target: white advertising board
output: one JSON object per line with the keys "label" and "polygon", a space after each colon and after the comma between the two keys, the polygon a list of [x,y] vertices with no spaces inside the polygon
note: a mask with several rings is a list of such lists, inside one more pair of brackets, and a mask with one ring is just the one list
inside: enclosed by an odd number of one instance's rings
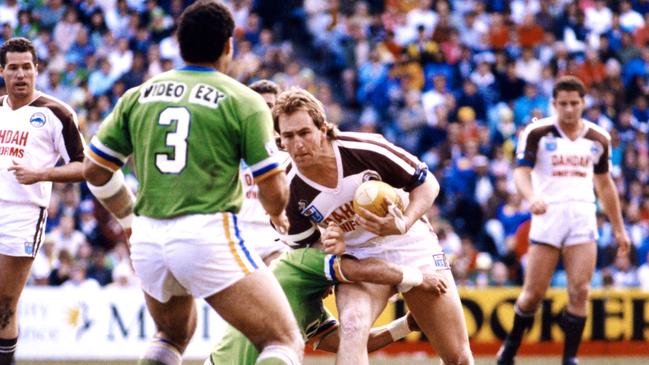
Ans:
{"label": "white advertising board", "polygon": [[[18,310],[20,329],[20,335],[16,355],[17,359],[47,360],[54,359],[137,359],[144,351],[155,333],[155,326],[145,307],[143,294],[140,289],[109,288],[84,290],[83,288],[43,288],[27,287],[22,294]],[[196,300],[198,319],[197,329],[184,357],[194,359],[205,359],[222,334],[226,323],[202,300]]]}

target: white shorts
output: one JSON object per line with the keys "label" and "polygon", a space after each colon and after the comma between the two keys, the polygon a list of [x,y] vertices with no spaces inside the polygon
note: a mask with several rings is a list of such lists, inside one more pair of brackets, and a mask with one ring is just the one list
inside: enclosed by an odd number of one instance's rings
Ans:
{"label": "white shorts", "polygon": [[47,215],[47,209],[31,204],[0,201],[0,254],[9,256],[26,257],[35,257],[42,243]]}
{"label": "white shorts", "polygon": [[279,241],[277,232],[270,226],[270,223],[265,224],[244,222],[241,218],[241,215],[238,215],[240,228],[246,242],[253,246],[261,258],[264,258],[274,253],[288,251],[288,246]]}
{"label": "white shorts", "polygon": [[261,258],[243,239],[236,222],[236,215],[229,213],[202,214],[188,215],[170,219],[156,219],[140,216],[134,218],[132,226],[131,247],[131,257],[136,274],[140,278],[143,290],[158,301],[165,303],[173,296],[191,295],[198,298],[208,297],[223,290],[263,265]]}
{"label": "white shorts", "polygon": [[596,208],[593,203],[579,202],[570,202],[549,204],[546,212],[541,215],[532,215],[529,237],[531,243],[547,244],[559,248],[593,241],[597,240],[598,236],[596,217]]}
{"label": "white shorts", "polygon": [[430,231],[427,225],[417,223],[404,235],[395,235],[378,238],[372,240],[372,244],[365,245],[361,247],[347,247],[345,254],[350,255],[358,259],[373,258],[377,258],[398,265],[420,268],[420,269],[431,268],[435,270],[445,270],[450,268],[447,260],[439,243],[436,235]]}

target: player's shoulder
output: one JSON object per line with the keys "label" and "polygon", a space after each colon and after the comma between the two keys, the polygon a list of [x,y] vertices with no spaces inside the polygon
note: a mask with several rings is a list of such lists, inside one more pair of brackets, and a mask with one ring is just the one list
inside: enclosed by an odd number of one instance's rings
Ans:
{"label": "player's shoulder", "polygon": [[597,124],[584,119],[585,126],[589,129],[588,130],[586,134],[586,138],[591,136],[596,139],[601,140],[605,140],[607,141],[611,139],[609,132]]}
{"label": "player's shoulder", "polygon": [[556,116],[547,116],[549,117],[539,118],[533,118],[525,127],[526,130],[529,131],[544,129],[547,129],[555,126],[557,121],[557,120]]}
{"label": "player's shoulder", "polygon": [[383,135],[374,133],[352,132],[338,132],[336,136],[335,143],[344,148],[351,149],[369,150],[389,148],[393,146]]}
{"label": "player's shoulder", "polygon": [[71,123],[78,124],[76,113],[72,107],[65,102],[51,95],[41,92],[39,96],[29,105],[32,107],[37,108],[41,108],[50,112],[63,124]]}

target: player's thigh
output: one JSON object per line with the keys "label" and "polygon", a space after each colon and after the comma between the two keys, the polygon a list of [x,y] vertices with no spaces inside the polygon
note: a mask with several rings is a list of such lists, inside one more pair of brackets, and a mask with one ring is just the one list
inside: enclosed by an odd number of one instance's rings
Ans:
{"label": "player's thigh", "polygon": [[569,287],[573,286],[577,287],[590,284],[596,266],[597,250],[596,243],[591,241],[580,244],[575,244],[565,247],[563,251],[563,261],[568,281]]}
{"label": "player's thigh", "polygon": [[4,306],[8,305],[13,308],[17,305],[18,299],[27,281],[33,261],[33,257],[17,257],[0,254],[0,305]]}
{"label": "player's thigh", "polygon": [[526,255],[527,259],[527,264],[524,277],[523,293],[532,297],[537,298],[545,292],[549,286],[551,279],[553,275],[560,256],[560,252],[558,248],[550,245],[536,243],[530,245]]}
{"label": "player's thigh", "polygon": [[264,267],[250,274],[223,290],[205,299],[226,321],[246,335],[258,348],[272,342],[291,343],[299,333],[297,325],[287,300],[279,285],[268,269]]}
{"label": "player's thigh", "polygon": [[197,316],[195,302],[194,298],[190,296],[172,296],[169,300],[164,303],[145,293],[145,301],[148,309],[156,325],[157,329],[163,333],[165,338],[170,339],[177,345],[181,346],[191,338],[195,329]]}
{"label": "player's thigh", "polygon": [[448,286],[446,293],[437,295],[415,288],[403,294],[406,303],[420,328],[429,340],[442,359],[457,359],[470,355],[468,336],[461,301],[450,270],[437,270],[445,279]]}

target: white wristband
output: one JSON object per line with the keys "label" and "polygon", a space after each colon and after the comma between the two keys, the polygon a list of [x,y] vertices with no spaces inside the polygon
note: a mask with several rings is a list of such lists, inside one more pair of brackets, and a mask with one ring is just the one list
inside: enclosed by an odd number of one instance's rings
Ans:
{"label": "white wristband", "polygon": [[99,199],[106,199],[111,197],[118,193],[120,189],[124,186],[124,175],[121,170],[117,170],[107,182],[103,185],[99,186],[93,185],[88,182],[88,187],[92,194]]}
{"label": "white wristband", "polygon": [[408,325],[407,320],[407,316],[404,316],[390,323],[386,326],[391,336],[393,341],[395,342],[407,336],[411,331]]}
{"label": "white wristband", "polygon": [[122,228],[126,229],[131,228],[133,217],[134,219],[134,215],[135,214],[131,213],[126,216],[122,218],[115,217],[115,218],[122,227]]}
{"label": "white wristband", "polygon": [[423,282],[423,275],[420,269],[404,266],[401,267],[403,276],[401,283],[397,287],[398,290],[403,293],[407,292],[413,288],[419,285]]}

